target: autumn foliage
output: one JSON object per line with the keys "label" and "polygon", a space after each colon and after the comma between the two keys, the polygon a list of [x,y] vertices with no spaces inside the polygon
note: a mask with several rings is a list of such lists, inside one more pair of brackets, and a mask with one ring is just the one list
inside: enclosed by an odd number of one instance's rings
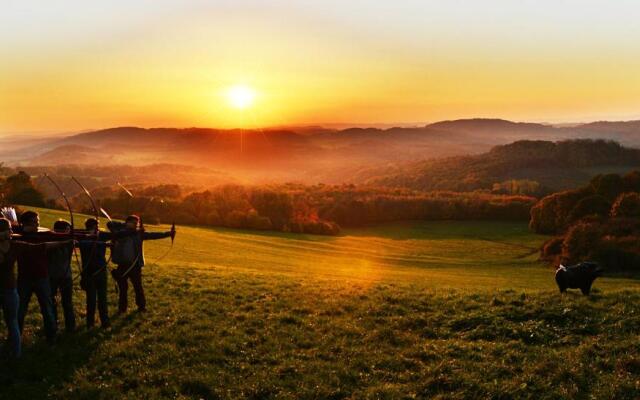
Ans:
{"label": "autumn foliage", "polygon": [[[284,185],[252,186],[224,185],[215,187],[209,190],[177,195],[161,202],[148,194],[131,199],[122,192],[95,191],[101,194],[101,204],[117,216],[133,212],[141,213],[146,221],[169,223],[175,221],[184,224],[219,226],[235,228],[333,235],[340,233],[340,227],[356,227],[380,223],[404,220],[527,220],[535,199],[527,196],[496,195],[482,192],[465,193],[445,192],[421,192],[404,189],[361,187],[353,185],[315,185],[288,184]],[[145,188],[146,193],[154,193],[153,188]],[[76,201],[83,202],[79,196]]]}
{"label": "autumn foliage", "polygon": [[601,262],[608,270],[619,271],[636,271],[640,269],[640,173],[635,171],[623,176],[613,174],[596,176],[588,186],[576,190],[557,193],[543,198],[532,208],[530,226],[535,231],[541,233],[552,233],[558,235],[546,243],[542,249],[542,257],[555,263],[565,263],[570,264],[587,260],[595,260]]}

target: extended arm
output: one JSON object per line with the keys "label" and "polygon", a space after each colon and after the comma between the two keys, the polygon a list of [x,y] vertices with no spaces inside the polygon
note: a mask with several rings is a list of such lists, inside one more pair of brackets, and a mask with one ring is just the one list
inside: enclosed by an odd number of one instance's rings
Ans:
{"label": "extended arm", "polygon": [[16,255],[26,251],[43,250],[47,250],[62,247],[69,246],[73,242],[72,240],[62,241],[47,242],[37,243],[31,243],[23,241],[18,241],[16,240],[12,242],[12,248]]}
{"label": "extended arm", "polygon": [[42,243],[45,247],[46,250],[48,250],[65,247],[71,247],[75,245],[75,241],[73,240],[66,240],[64,241],[46,242]]}
{"label": "extended arm", "polygon": [[141,236],[143,240],[155,240],[167,238],[172,236],[173,235],[173,231],[168,231],[166,232],[143,232]]}

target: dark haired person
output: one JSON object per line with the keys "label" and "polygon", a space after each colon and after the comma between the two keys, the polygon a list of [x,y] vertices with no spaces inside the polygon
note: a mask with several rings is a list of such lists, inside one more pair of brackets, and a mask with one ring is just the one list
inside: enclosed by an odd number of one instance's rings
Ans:
{"label": "dark haired person", "polygon": [[140,223],[140,218],[134,214],[127,217],[123,226],[111,225],[109,229],[116,229],[128,235],[121,237],[114,241],[112,252],[112,260],[119,266],[113,273],[118,285],[119,291],[119,313],[126,313],[128,305],[128,281],[130,280],[134,289],[136,304],[139,311],[146,311],[146,301],[142,284],[142,268],[145,264],[143,246],[144,240],[156,240],[170,237],[175,238],[175,230],[164,232],[145,232]]}
{"label": "dark haired person", "polygon": [[0,280],[2,284],[2,302],[4,318],[8,332],[8,339],[11,356],[18,358],[21,354],[21,342],[20,331],[18,323],[19,298],[17,290],[16,281],[17,272],[15,268],[15,259],[16,249],[20,247],[19,242],[11,242],[11,237],[12,231],[10,221],[4,218],[0,218]]}
{"label": "dark haired person", "polygon": [[85,222],[85,229],[92,234],[97,235],[93,240],[89,239],[80,241],[79,244],[82,260],[82,269],[81,286],[86,292],[86,319],[87,329],[92,329],[95,324],[95,320],[96,302],[98,309],[99,315],[102,328],[108,328],[110,324],[108,313],[107,296],[107,269],[106,250],[109,246],[107,241],[112,239],[114,235],[99,230],[99,222],[94,218],[88,218]]}
{"label": "dark haired person", "polygon": [[[76,320],[73,305],[73,281],[71,267],[71,259],[73,251],[73,246],[60,247],[52,250],[47,254],[48,258],[48,266],[52,303],[54,316],[57,324],[59,324],[57,303],[56,296],[59,291],[60,294],[65,324],[65,330],[68,332],[74,332],[76,327]],[[68,221],[58,220],[53,224],[53,231],[57,233],[70,235],[71,231],[71,225]]]}
{"label": "dark haired person", "polygon": [[[71,242],[46,242],[38,244],[32,244],[16,240],[11,240],[12,228],[9,220],[0,217],[0,281],[3,297],[3,309],[4,319],[7,326],[10,352],[13,357],[20,357],[21,353],[21,333],[19,321],[19,310],[20,300],[17,289],[17,280],[16,259],[25,253],[44,252],[58,248],[62,246],[69,246]],[[40,302],[41,310],[44,302]]]}
{"label": "dark haired person", "polygon": [[[20,305],[18,315],[18,321],[21,333],[24,327],[24,322],[32,294],[36,294],[43,320],[47,340],[51,343],[55,341],[57,326],[51,298],[51,289],[49,277],[49,264],[47,247],[37,247],[32,250],[22,252],[17,256],[18,270],[17,288],[20,299]],[[21,240],[29,243],[36,244],[55,241],[63,241],[68,246],[72,235],[47,232],[39,232],[39,215],[33,211],[26,211],[20,216],[21,232]]]}

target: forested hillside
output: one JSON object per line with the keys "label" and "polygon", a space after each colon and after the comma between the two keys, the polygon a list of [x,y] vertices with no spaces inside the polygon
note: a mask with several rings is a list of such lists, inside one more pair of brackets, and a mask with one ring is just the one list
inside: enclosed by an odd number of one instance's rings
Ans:
{"label": "forested hillside", "polygon": [[554,142],[548,141],[519,141],[506,145],[497,146],[487,153],[436,160],[421,161],[394,168],[389,173],[383,168],[373,169],[362,173],[361,178],[369,184],[394,187],[403,187],[419,190],[439,190],[470,191],[482,189],[508,193],[541,195],[552,191],[574,187],[584,184],[600,171],[608,172],[629,169],[640,165],[640,150],[624,147],[612,141],[583,139]]}

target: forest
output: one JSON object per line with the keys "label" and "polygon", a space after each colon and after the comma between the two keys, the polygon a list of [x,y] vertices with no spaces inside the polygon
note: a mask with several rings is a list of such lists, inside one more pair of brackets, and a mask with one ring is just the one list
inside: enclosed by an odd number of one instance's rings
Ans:
{"label": "forest", "polygon": [[439,190],[448,190],[465,192],[479,190],[491,190],[504,193],[543,196],[559,190],[572,188],[587,183],[598,169],[628,170],[640,166],[640,149],[626,148],[615,141],[584,139],[562,141],[522,140],[510,144],[497,146],[483,154],[434,159],[411,163],[393,168],[383,167],[362,171],[360,177],[366,183],[378,186],[403,187],[424,191]]}
{"label": "forest", "polygon": [[556,235],[543,246],[542,257],[550,262],[570,264],[586,260],[595,260],[600,262],[610,271],[621,271],[625,272],[638,271],[640,267],[640,171],[634,171],[623,175],[613,174],[599,175],[593,178],[589,184],[580,188],[556,193],[543,198],[532,208],[530,226],[534,232]]}
{"label": "forest", "polygon": [[[358,186],[352,184],[330,185],[277,184],[256,186],[228,185],[215,186],[207,190],[196,191],[174,184],[159,185],[136,185],[129,187],[131,195],[117,184],[92,189],[92,194],[99,206],[106,210],[115,218],[132,213],[140,214],[146,223],[171,223],[290,232],[334,235],[340,233],[340,227],[356,227],[394,221],[417,220],[528,220],[530,209],[537,199],[529,196],[496,194],[481,191],[464,193],[445,191],[422,192],[408,189]],[[65,209],[65,203],[59,196],[47,197],[35,187],[32,177],[23,171],[5,178],[1,186],[4,199],[8,203]],[[91,203],[83,192],[68,196],[73,209],[88,214],[95,214]]]}

